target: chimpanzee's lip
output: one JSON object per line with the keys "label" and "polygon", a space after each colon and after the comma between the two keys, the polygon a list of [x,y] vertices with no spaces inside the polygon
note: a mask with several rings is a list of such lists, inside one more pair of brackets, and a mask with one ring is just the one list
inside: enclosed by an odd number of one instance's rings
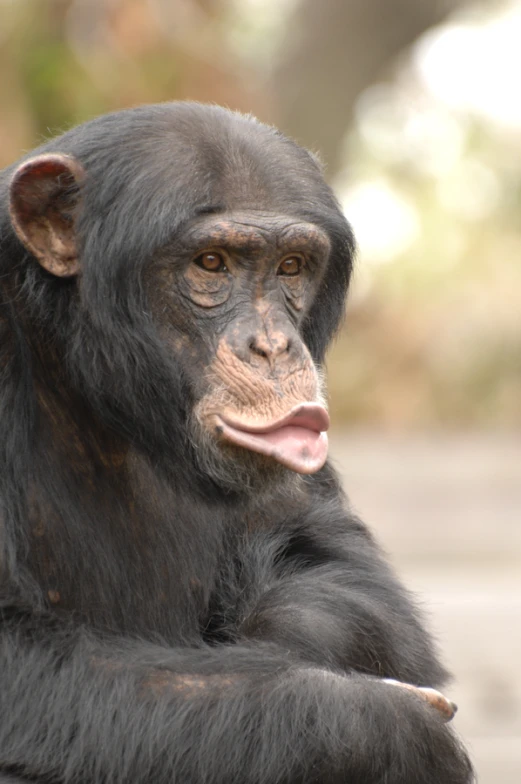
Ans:
{"label": "chimpanzee's lip", "polygon": [[218,416],[219,423],[217,427],[222,438],[241,447],[269,456],[297,473],[312,474],[319,470],[324,464],[327,458],[328,442],[326,432],[330,423],[328,413],[322,405],[315,403],[300,403],[280,418],[264,423],[240,422],[225,414]]}

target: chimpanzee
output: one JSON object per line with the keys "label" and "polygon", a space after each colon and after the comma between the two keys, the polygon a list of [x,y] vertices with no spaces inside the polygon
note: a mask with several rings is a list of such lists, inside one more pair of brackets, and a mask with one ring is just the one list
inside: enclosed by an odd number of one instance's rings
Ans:
{"label": "chimpanzee", "polygon": [[351,231],[314,157],[269,126],[215,106],[175,103],[130,109],[93,120],[40,147],[0,176],[0,541],[0,781],[72,784],[467,784],[473,779],[469,759],[447,724],[453,705],[435,690],[447,676],[411,600],[386,563],[367,529],[351,512],[326,457],[328,422],[322,372],[325,351],[342,318],[354,247]]}

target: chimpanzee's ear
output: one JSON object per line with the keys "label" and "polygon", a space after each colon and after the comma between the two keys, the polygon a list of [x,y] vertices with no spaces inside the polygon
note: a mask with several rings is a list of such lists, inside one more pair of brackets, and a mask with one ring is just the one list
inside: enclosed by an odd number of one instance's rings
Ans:
{"label": "chimpanzee's ear", "polygon": [[45,269],[57,276],[68,277],[76,275],[80,270],[75,237],[75,217],[80,197],[80,186],[84,178],[84,170],[80,163],[73,158],[62,154],[43,154],[28,160],[21,164],[15,172],[10,185],[10,215],[13,226],[19,238],[24,245],[36,258]]}

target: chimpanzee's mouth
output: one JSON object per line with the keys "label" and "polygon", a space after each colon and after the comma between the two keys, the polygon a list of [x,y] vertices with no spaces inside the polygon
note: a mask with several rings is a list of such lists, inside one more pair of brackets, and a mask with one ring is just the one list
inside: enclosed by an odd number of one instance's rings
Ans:
{"label": "chimpanzee's mouth", "polygon": [[303,403],[296,406],[281,418],[265,423],[237,421],[226,414],[218,417],[219,423],[218,427],[221,437],[234,444],[270,457],[296,472],[303,474],[312,474],[319,470],[324,464],[327,458],[328,442],[326,431],[329,427],[329,415],[322,405],[315,403]]}

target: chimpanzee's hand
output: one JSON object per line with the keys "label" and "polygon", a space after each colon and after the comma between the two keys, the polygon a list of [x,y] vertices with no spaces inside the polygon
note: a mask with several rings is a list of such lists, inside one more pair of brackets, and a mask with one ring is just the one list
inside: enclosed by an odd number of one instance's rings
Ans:
{"label": "chimpanzee's hand", "polygon": [[392,679],[384,679],[385,683],[404,688],[414,693],[421,698],[426,701],[434,708],[440,712],[446,721],[450,721],[454,716],[457,710],[457,705],[448,699],[439,691],[429,687],[419,687]]}

